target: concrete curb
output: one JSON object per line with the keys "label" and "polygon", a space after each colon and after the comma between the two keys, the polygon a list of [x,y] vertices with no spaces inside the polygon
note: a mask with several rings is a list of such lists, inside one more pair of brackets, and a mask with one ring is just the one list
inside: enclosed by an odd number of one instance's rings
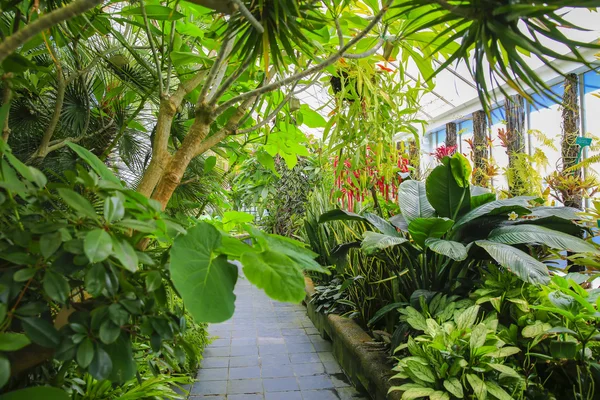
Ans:
{"label": "concrete curb", "polygon": [[332,340],[333,353],[342,368],[356,387],[362,387],[375,400],[400,400],[403,394],[397,391],[388,394],[389,387],[394,386],[390,380],[394,374],[392,370],[393,366],[387,354],[366,344],[374,340],[353,320],[332,314],[327,315],[317,312],[314,305],[309,302],[314,291],[314,286],[311,278],[305,277],[305,288],[307,295],[305,301],[309,317],[323,338]]}

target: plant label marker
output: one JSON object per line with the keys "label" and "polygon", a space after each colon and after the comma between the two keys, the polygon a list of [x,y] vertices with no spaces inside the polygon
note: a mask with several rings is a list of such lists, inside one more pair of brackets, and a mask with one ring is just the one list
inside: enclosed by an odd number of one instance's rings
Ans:
{"label": "plant label marker", "polygon": [[577,156],[576,163],[579,163],[583,149],[591,144],[592,140],[591,138],[581,137],[577,137],[575,142],[580,146],[580,148]]}

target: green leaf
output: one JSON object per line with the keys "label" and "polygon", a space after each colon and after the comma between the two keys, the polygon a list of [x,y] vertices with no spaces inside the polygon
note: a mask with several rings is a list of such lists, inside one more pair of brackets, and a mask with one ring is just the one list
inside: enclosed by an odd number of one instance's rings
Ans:
{"label": "green leaf", "polygon": [[486,381],[485,383],[488,393],[495,397],[496,399],[501,400],[513,400],[513,397],[511,396],[499,386],[495,383],[491,381]]}
{"label": "green leaf", "polygon": [[371,213],[365,213],[364,216],[366,221],[368,222],[376,228],[382,233],[390,236],[394,236],[401,237],[401,235],[397,232],[396,228],[387,221],[375,214]]}
{"label": "green leaf", "polygon": [[[148,19],[158,20],[165,21],[172,21],[180,19],[186,16],[185,15],[169,7],[164,6],[160,5],[155,5],[149,4],[145,6],[146,15]],[[143,16],[141,7],[135,7],[133,8],[129,8],[121,12],[121,15],[126,16]]]}
{"label": "green leaf", "polygon": [[414,241],[422,247],[425,247],[425,241],[429,238],[441,238],[445,233],[449,231],[455,221],[445,218],[415,218],[408,224],[408,230]]}
{"label": "green leaf", "polygon": [[97,263],[103,261],[111,255],[113,249],[111,237],[107,232],[101,229],[94,229],[87,233],[84,240],[84,251],[86,255],[91,263]]}
{"label": "green leaf", "polygon": [[505,244],[485,240],[474,242],[479,246],[486,250],[492,258],[505,268],[512,272],[524,281],[534,284],[546,284],[550,281],[548,269],[544,264],[520,250]]}
{"label": "green leaf", "polygon": [[146,288],[148,292],[152,292],[156,290],[162,286],[162,276],[159,271],[151,271],[146,275],[145,280]]}
{"label": "green leaf", "polygon": [[187,235],[180,235],[175,240],[171,252],[171,278],[175,287],[181,295],[187,308],[197,322],[222,322],[233,316],[235,296],[233,291],[238,275],[237,267],[227,262],[227,256],[218,256],[214,253],[221,245],[221,235],[216,228],[206,222],[202,222],[189,229]]}
{"label": "green leaf", "polygon": [[67,145],[74,151],[103,179],[110,182],[122,187],[121,183],[119,180],[98,157],[83,147],[71,142],[67,142]]}
{"label": "green leaf", "polygon": [[206,158],[204,162],[204,174],[207,174],[213,170],[216,165],[216,160],[217,162],[216,156],[210,156]]}
{"label": "green leaf", "polygon": [[247,253],[243,254],[241,260],[243,267],[244,274],[249,281],[258,287],[264,290],[267,295],[276,300],[284,302],[301,302],[305,295],[304,286],[305,288],[304,277],[301,270],[286,255],[268,250],[261,253]]}
{"label": "green leaf", "polygon": [[133,247],[126,239],[119,240],[118,238],[112,237],[113,252],[113,256],[117,258],[123,267],[125,267],[129,272],[135,273],[138,269],[138,265],[139,261],[138,256]]}
{"label": "green leaf", "polygon": [[474,209],[490,202],[495,201],[497,197],[495,193],[486,193],[479,195],[474,196],[472,192],[471,201],[471,209]]}
{"label": "green leaf", "polygon": [[476,305],[472,305],[474,306],[469,307],[462,311],[457,315],[455,316],[456,326],[458,330],[464,330],[473,326],[477,318],[480,307]]}
{"label": "green leaf", "polygon": [[91,363],[93,359],[94,355],[94,344],[89,338],[85,338],[78,346],[76,356],[76,360],[79,365],[83,368],[87,368]]}
{"label": "green leaf", "polygon": [[496,351],[486,354],[487,357],[500,358],[502,358],[510,356],[519,353],[521,350],[517,347],[502,347]]}
{"label": "green leaf", "polygon": [[32,268],[24,268],[15,272],[13,276],[13,280],[16,282],[23,282],[27,281],[33,277],[34,277],[37,271],[36,269]]}
{"label": "green leaf", "polygon": [[323,128],[326,126],[327,122],[324,117],[317,112],[313,110],[307,105],[302,104],[299,111],[302,115],[302,123],[307,126],[311,128]]}
{"label": "green leaf", "polygon": [[424,245],[434,252],[448,257],[456,261],[462,261],[466,259],[468,255],[466,247],[461,243],[442,239],[430,238],[425,241]]}
{"label": "green leaf", "polygon": [[521,244],[543,244],[554,249],[585,253],[600,253],[594,245],[574,236],[541,226],[521,224],[523,225],[507,226],[494,229],[489,236],[489,240],[510,245]]}
{"label": "green leaf", "polygon": [[107,352],[99,346],[96,346],[96,350],[92,361],[89,367],[88,372],[97,380],[102,380],[106,379],[110,376],[112,369],[112,362]]}
{"label": "green leaf", "polygon": [[552,340],[550,343],[550,354],[556,359],[569,359],[574,360],[577,353],[577,342],[571,341],[564,341]]}
{"label": "green leaf", "polygon": [[422,381],[430,383],[435,383],[436,379],[435,375],[428,366],[423,365],[419,362],[411,360],[406,361],[408,371],[409,370],[415,376]]}
{"label": "green leaf", "polygon": [[469,210],[470,206],[470,191],[468,187],[462,188],[457,184],[452,174],[450,163],[436,167],[426,179],[426,195],[429,202],[440,217],[455,218],[455,216],[461,216]]}
{"label": "green leaf", "polygon": [[50,322],[40,318],[22,318],[21,320],[25,333],[32,342],[47,348],[56,348],[60,343],[60,336],[58,332]]}
{"label": "green leaf", "polygon": [[52,299],[62,304],[66,303],[69,295],[70,289],[69,284],[66,278],[62,275],[55,272],[51,270],[46,270],[43,281],[43,288],[45,293]]}
{"label": "green leaf", "polygon": [[94,264],[88,271],[85,276],[85,285],[86,291],[90,294],[95,297],[101,294],[102,290],[105,288],[106,278],[106,270],[102,264]]}
{"label": "green leaf", "polygon": [[487,396],[487,390],[484,382],[477,375],[473,374],[466,374],[466,378],[473,390],[478,400],[486,400]]}
{"label": "green leaf", "polygon": [[76,211],[88,217],[93,219],[97,219],[97,215],[95,210],[89,201],[79,194],[70,189],[62,188],[58,188],[57,191],[59,195],[65,203]]}
{"label": "green leaf", "polygon": [[28,337],[22,333],[4,332],[0,334],[0,351],[15,351],[20,349],[30,344],[31,343]]}
{"label": "green leaf", "polygon": [[480,347],[484,346],[486,340],[487,332],[487,327],[483,324],[480,323],[472,330],[469,344],[472,351]]}
{"label": "green leaf", "polygon": [[456,152],[450,159],[450,163],[452,174],[457,184],[462,188],[470,188],[470,179],[472,171],[471,166],[469,162],[460,152]]}
{"label": "green leaf", "polygon": [[458,379],[454,377],[451,377],[446,380],[444,380],[443,384],[446,390],[452,394],[454,396],[460,399],[462,399],[464,396],[463,388],[461,383]]}
{"label": "green leaf", "polygon": [[121,333],[121,328],[115,324],[111,321],[104,321],[101,325],[99,331],[99,336],[101,341],[106,344],[110,344],[116,341],[119,337]]}
{"label": "green leaf", "polygon": [[506,365],[500,364],[489,363],[488,366],[499,372],[500,372],[506,375],[514,378],[521,379],[521,376],[512,368]]}
{"label": "green leaf", "polygon": [[104,216],[105,220],[109,223],[122,219],[125,213],[125,209],[124,207],[123,200],[117,196],[113,196],[105,198],[104,207]]}
{"label": "green leaf", "polygon": [[36,64],[27,58],[20,54],[16,53],[12,53],[5,58],[2,63],[2,68],[5,73],[21,73],[26,71],[31,68],[37,68]]}
{"label": "green leaf", "polygon": [[134,359],[131,344],[131,339],[124,334],[119,336],[118,340],[111,344],[103,346],[106,351],[109,355],[112,362],[112,367],[111,374],[109,377],[110,381],[120,383],[128,381],[134,378],[137,369],[137,365]]}
{"label": "green leaf", "polygon": [[457,220],[454,226],[455,229],[460,226],[475,219],[483,216],[502,215],[506,215],[506,219],[508,220],[508,214],[513,211],[520,215],[530,214],[532,211],[527,208],[529,200],[532,200],[536,197],[530,196],[519,196],[513,198],[488,202],[470,211],[461,218]]}
{"label": "green leaf", "polygon": [[0,395],[0,400],[32,400],[36,399],[51,400],[70,400],[71,396],[61,389],[50,387],[38,386],[40,387],[34,387],[12,391],[6,394]]}
{"label": "green leaf", "polygon": [[408,389],[404,392],[402,396],[402,400],[409,400],[416,399],[424,397],[427,397],[434,392],[435,392],[435,389],[422,387],[423,388],[412,388]]}
{"label": "green leaf", "polygon": [[380,319],[388,313],[394,310],[396,310],[402,307],[407,305],[408,304],[404,302],[400,302],[398,303],[394,303],[388,304],[384,306],[375,313],[372,318],[368,321],[367,326],[371,326]]}
{"label": "green leaf", "polygon": [[450,397],[448,393],[441,391],[436,391],[429,395],[430,400],[450,400]]}
{"label": "green leaf", "polygon": [[8,382],[10,378],[11,372],[11,367],[9,359],[4,355],[0,353],[0,389],[5,386]]}
{"label": "green leaf", "polygon": [[62,242],[62,236],[60,232],[55,232],[53,233],[49,233],[43,234],[40,238],[40,250],[42,254],[46,259],[53,255],[56,251],[61,246]]}
{"label": "green leaf", "polygon": [[398,196],[398,202],[402,215],[407,223],[409,223],[416,218],[429,218],[435,216],[435,211],[427,199],[425,183],[414,180],[409,180],[401,183],[399,187]]}
{"label": "green leaf", "polygon": [[361,215],[339,209],[335,209],[326,212],[322,214],[319,218],[319,223],[323,223],[333,221],[342,220],[340,221],[349,220],[362,221],[366,221],[365,217],[361,216]]}
{"label": "green leaf", "polygon": [[367,253],[372,253],[376,251],[391,247],[407,242],[408,240],[402,237],[392,236],[375,232],[369,231],[365,231],[363,240],[361,243],[361,248]]}

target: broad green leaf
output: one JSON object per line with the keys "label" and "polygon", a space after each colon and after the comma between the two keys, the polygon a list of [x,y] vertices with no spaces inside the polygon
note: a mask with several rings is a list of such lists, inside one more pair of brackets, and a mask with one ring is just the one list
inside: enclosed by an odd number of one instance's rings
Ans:
{"label": "broad green leaf", "polygon": [[466,259],[468,255],[466,247],[461,243],[442,239],[430,238],[425,240],[425,246],[434,252],[448,257],[456,261],[462,261]]}
{"label": "broad green leaf", "polygon": [[110,223],[117,221],[123,218],[125,211],[123,200],[117,196],[114,196],[105,198],[104,207],[104,217],[107,222]]}
{"label": "broad green leaf", "polygon": [[489,240],[510,245],[521,244],[543,244],[549,247],[560,250],[565,250],[573,252],[592,253],[600,253],[594,245],[574,236],[541,226],[523,224],[513,226],[506,226],[494,229],[489,236]]}
{"label": "broad green leaf", "polygon": [[97,263],[103,261],[111,255],[113,249],[111,236],[107,232],[102,229],[94,229],[87,233],[84,240],[84,251],[86,255],[91,263]]}
{"label": "broad green leaf", "polygon": [[89,366],[88,371],[92,377],[100,381],[108,378],[112,371],[112,362],[107,352],[99,346],[96,346],[96,349],[93,360]]}
{"label": "broad green leaf", "polygon": [[115,184],[121,187],[121,183],[104,163],[95,155],[88,150],[83,147],[71,142],[67,142],[67,145],[74,151],[103,179],[110,182]]}
{"label": "broad green leaf", "polygon": [[457,329],[464,330],[473,326],[477,318],[480,307],[476,305],[471,306],[462,311],[455,317],[456,325]]}
{"label": "broad green leaf", "polygon": [[40,238],[40,250],[42,254],[46,259],[53,255],[56,251],[61,246],[62,242],[62,236],[60,232],[55,232],[53,233],[49,233],[43,234]]}
{"label": "broad green leaf", "polygon": [[0,389],[6,385],[10,378],[11,372],[11,365],[9,360],[6,356],[1,353],[0,354]]}
{"label": "broad green leaf", "polygon": [[138,263],[139,261],[138,256],[133,247],[126,239],[119,240],[118,238],[112,237],[113,256],[117,258],[123,267],[125,267],[129,272],[135,273],[138,269]]}
{"label": "broad green leaf", "polygon": [[146,275],[145,279],[146,289],[148,292],[152,292],[156,290],[162,286],[162,276],[160,272],[158,271],[151,271]]}
{"label": "broad green leaf", "polygon": [[490,202],[494,201],[498,198],[497,197],[495,193],[485,193],[480,195],[474,196],[472,192],[471,201],[471,208],[472,210]]}
{"label": "broad green leaf", "polygon": [[446,390],[452,394],[454,396],[460,399],[462,399],[464,396],[463,388],[461,383],[458,379],[454,377],[451,377],[446,380],[444,380],[443,384]]}
{"label": "broad green leaf", "polygon": [[486,400],[487,396],[487,390],[484,381],[480,379],[477,375],[473,374],[466,374],[467,381],[473,389],[475,395],[478,400]]}
{"label": "broad green leaf", "polygon": [[519,379],[522,377],[511,367],[506,365],[490,363],[487,365],[495,370],[500,372],[508,376]]}
{"label": "broad green leaf", "polygon": [[577,349],[578,343],[574,341],[552,340],[550,343],[550,354],[556,359],[567,359],[574,360],[577,353]]}
{"label": "broad green leaf", "polygon": [[95,210],[89,201],[79,194],[70,189],[63,188],[59,188],[57,191],[59,195],[65,203],[76,211],[88,217],[93,219],[97,219],[97,215]]}
{"label": "broad green leaf", "polygon": [[371,326],[380,319],[388,313],[394,310],[396,310],[402,307],[407,305],[408,304],[404,302],[401,302],[397,303],[393,303],[385,305],[385,306],[378,310],[368,322],[366,325]]}
{"label": "broad green leaf", "polygon": [[400,237],[387,235],[375,232],[368,231],[364,232],[363,240],[361,243],[361,248],[367,253],[372,253],[376,251],[391,247],[407,242],[408,240],[404,238]]}
{"label": "broad green leaf", "polygon": [[69,284],[67,280],[64,276],[53,271],[48,269],[45,274],[43,280],[43,288],[45,293],[52,299],[62,304],[65,304],[68,298],[70,290]]}
{"label": "broad green leaf", "polygon": [[31,341],[43,347],[50,348],[56,348],[60,342],[60,336],[58,332],[51,323],[43,319],[35,317],[37,318],[22,318],[21,320],[25,333]]}
{"label": "broad green leaf", "polygon": [[[180,19],[186,16],[185,15],[169,7],[164,6],[160,5],[155,5],[149,4],[145,6],[146,15],[148,19],[158,20],[163,21],[172,21]],[[127,16],[143,16],[141,7],[132,7],[134,8],[129,8],[122,11],[120,15]]]}
{"label": "broad green leaf", "polygon": [[216,165],[216,160],[217,162],[216,156],[210,156],[206,158],[204,162],[204,174],[207,174],[213,170]]}
{"label": "broad green leaf", "polygon": [[100,295],[102,291],[105,287],[106,281],[106,272],[105,268],[102,264],[98,263],[93,265],[88,271],[85,276],[85,285],[86,291],[94,297]]}
{"label": "broad green leaf", "polygon": [[519,215],[531,214],[531,210],[527,209],[529,200],[532,200],[536,197],[530,196],[520,196],[513,198],[488,202],[470,211],[461,218],[457,220],[454,227],[455,229],[460,226],[475,219],[483,216],[500,215],[505,215],[508,222],[508,214],[514,211]]}
{"label": "broad green leaf", "polygon": [[428,366],[424,365],[419,362],[411,360],[406,361],[407,369],[414,375],[419,379],[425,382],[434,383],[437,381],[435,375]]}
{"label": "broad green leaf", "polygon": [[382,233],[387,235],[400,237],[400,235],[397,231],[395,227],[385,220],[377,215],[372,213],[365,213],[364,216],[366,221],[368,222],[376,228]]}
{"label": "broad green leaf", "polygon": [[51,387],[40,386],[38,387],[34,387],[12,391],[6,394],[0,395],[0,400],[32,400],[36,399],[51,400],[70,400],[71,396],[64,391],[60,389]]}
{"label": "broad green leaf", "polygon": [[521,350],[517,347],[503,347],[497,350],[497,351],[486,354],[487,357],[500,358],[502,358],[519,353]]}
{"label": "broad green leaf", "polygon": [[523,328],[522,333],[523,337],[528,338],[534,338],[540,335],[547,333],[552,327],[552,325],[539,320],[535,320],[533,324],[528,325]]}
{"label": "broad green leaf", "polygon": [[105,344],[110,344],[116,341],[119,337],[121,333],[121,328],[109,320],[102,322],[99,331],[99,337],[101,341]]}
{"label": "broad green leaf", "polygon": [[300,108],[300,112],[302,115],[302,123],[307,126],[311,128],[323,128],[326,126],[327,122],[324,117],[317,112],[312,110],[308,105],[304,104]]}
{"label": "broad green leaf", "polygon": [[426,195],[429,202],[440,217],[452,218],[459,217],[466,213],[470,208],[470,191],[468,187],[462,188],[457,184],[452,174],[449,161],[447,164],[440,165],[435,168],[426,179]]}
{"label": "broad green leaf", "polygon": [[13,280],[16,282],[23,282],[27,281],[33,277],[34,277],[37,271],[35,268],[24,268],[15,272],[13,276]]}
{"label": "broad green leaf", "polygon": [[492,258],[509,271],[511,271],[524,281],[536,284],[546,284],[550,281],[548,269],[544,264],[520,250],[505,244],[485,240],[474,242],[479,246],[486,250]]}
{"label": "broad green leaf", "polygon": [[244,274],[251,283],[264,290],[267,295],[276,300],[287,302],[301,302],[305,295],[304,286],[305,288],[304,277],[300,268],[292,262],[286,255],[271,251],[265,251],[261,253],[246,253],[242,255],[241,261],[243,266]]}
{"label": "broad green leaf", "polygon": [[20,349],[30,344],[31,343],[29,339],[25,334],[9,332],[5,332],[0,334],[0,351],[15,351]]}
{"label": "broad green leaf", "polygon": [[422,247],[425,247],[425,241],[430,238],[441,238],[445,233],[449,231],[455,221],[445,218],[415,218],[408,224],[408,229],[414,241]]}
{"label": "broad green leaf", "polygon": [[443,391],[436,391],[429,395],[430,400],[450,400],[450,395],[447,393]]}
{"label": "broad green leaf", "polygon": [[408,400],[417,399],[425,397],[427,397],[434,392],[435,392],[435,389],[431,388],[427,388],[423,387],[424,388],[412,388],[408,389],[404,392],[402,396],[402,400]]}
{"label": "broad green leaf", "polygon": [[187,234],[178,236],[175,240],[171,252],[171,278],[175,287],[182,297],[187,308],[197,322],[222,322],[228,319],[233,315],[235,298],[233,291],[238,275],[237,267],[227,262],[227,256],[218,256],[214,253],[221,245],[221,235],[216,228],[206,222],[202,222],[189,229]]}
{"label": "broad green leaf", "polygon": [[111,374],[109,378],[112,382],[122,383],[134,378],[137,369],[137,365],[133,356],[131,344],[131,339],[123,333],[119,336],[118,340],[111,344],[102,346],[109,355],[112,362],[112,367]]}
{"label": "broad green leaf", "polygon": [[513,400],[513,397],[509,395],[506,391],[492,381],[487,381],[485,382],[486,388],[488,393],[495,397],[498,400]]}
{"label": "broad green leaf", "polygon": [[94,344],[89,338],[85,338],[78,346],[76,356],[76,360],[79,365],[83,368],[87,368],[91,363],[93,359],[94,355]]}
{"label": "broad green leaf", "polygon": [[366,221],[365,217],[361,216],[361,215],[339,209],[335,209],[324,213],[319,217],[319,223],[323,223],[331,221],[341,220],[345,220]]}
{"label": "broad green leaf", "polygon": [[487,327],[483,324],[480,323],[472,330],[469,344],[472,351],[480,347],[484,346],[486,340],[487,332]]}
{"label": "broad green leaf", "polygon": [[398,196],[398,202],[402,215],[407,223],[409,223],[416,218],[429,218],[435,216],[435,211],[427,199],[425,183],[414,180],[409,180],[401,183],[399,187]]}
{"label": "broad green leaf", "polygon": [[457,184],[462,188],[470,188],[470,181],[472,170],[471,166],[469,162],[460,152],[456,152],[450,159],[450,163],[452,174]]}

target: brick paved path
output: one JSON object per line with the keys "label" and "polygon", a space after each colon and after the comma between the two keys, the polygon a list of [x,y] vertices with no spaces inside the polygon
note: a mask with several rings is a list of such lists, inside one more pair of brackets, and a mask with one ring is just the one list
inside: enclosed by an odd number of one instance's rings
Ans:
{"label": "brick paved path", "polygon": [[237,296],[235,313],[232,319],[224,323],[209,326],[209,335],[217,337],[205,350],[201,369],[198,374],[196,383],[191,387],[189,399],[236,400],[293,400],[368,399],[352,388],[333,356],[330,343],[322,339],[308,317],[304,306],[276,302],[267,297],[263,292],[250,284],[241,276],[235,290]]}

